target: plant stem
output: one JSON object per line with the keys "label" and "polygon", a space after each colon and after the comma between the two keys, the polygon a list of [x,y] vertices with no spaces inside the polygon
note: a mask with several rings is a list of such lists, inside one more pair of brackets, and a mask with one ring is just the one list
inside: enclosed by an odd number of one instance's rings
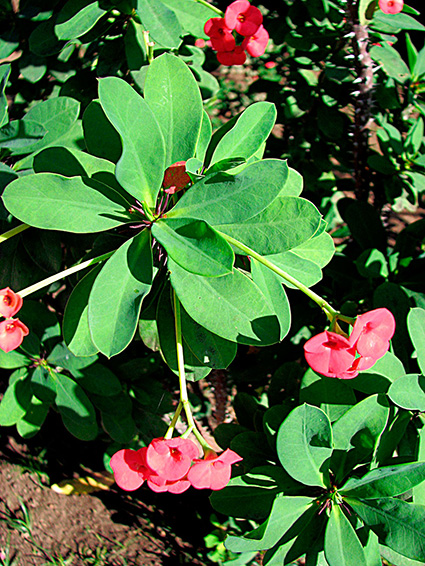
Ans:
{"label": "plant stem", "polygon": [[299,281],[278,267],[270,261],[239,241],[221,232],[218,233],[229,243],[238,248],[248,255],[255,259],[261,263],[301,291],[305,294],[323,309],[328,317],[331,321],[337,317],[347,321],[347,317],[342,317],[326,300]]}
{"label": "plant stem", "polygon": [[184,363],[184,357],[181,324],[181,317],[180,302],[174,290],[173,291],[174,312],[175,324],[177,358],[179,378],[180,396],[180,402],[185,412],[188,425],[188,431],[192,431],[204,450],[209,451],[213,450],[199,432],[194,421],[189,402],[188,397]]}
{"label": "plant stem", "polygon": [[195,0],[199,3],[207,7],[218,14],[221,17],[225,16],[224,15],[224,13],[219,9],[211,4],[205,0]]}
{"label": "plant stem", "polygon": [[164,439],[168,439],[172,438],[173,432],[183,407],[182,401],[180,400],[174,415],[170,424],[164,437]]}
{"label": "plant stem", "polygon": [[94,265],[108,258],[115,253],[115,249],[114,251],[104,254],[95,258],[93,258],[79,264],[73,266],[45,279],[26,288],[17,293],[23,298],[35,292],[44,287],[48,286],[57,281],[72,274],[82,270],[92,265]]}
{"label": "plant stem", "polygon": [[7,240],[29,228],[30,228],[30,226],[26,224],[22,224],[0,235],[0,243],[2,243]]}

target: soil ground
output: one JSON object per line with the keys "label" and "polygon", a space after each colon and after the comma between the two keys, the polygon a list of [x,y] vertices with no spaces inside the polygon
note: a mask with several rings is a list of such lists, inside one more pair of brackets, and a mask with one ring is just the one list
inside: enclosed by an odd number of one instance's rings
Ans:
{"label": "soil ground", "polygon": [[[109,489],[90,494],[75,494],[67,495],[55,492],[50,486],[53,482],[65,479],[58,471],[75,448],[70,441],[69,447],[64,443],[62,453],[54,451],[56,459],[52,476],[45,473],[46,467],[32,457],[35,447],[22,444],[12,436],[2,436],[0,447],[0,565],[17,566],[41,566],[53,564],[63,566],[167,566],[186,564],[201,566],[212,564],[207,557],[203,538],[214,529],[209,520],[212,510],[208,499],[209,493],[192,490],[178,497],[168,494],[154,494],[144,486],[136,492],[128,493],[121,491],[114,483]],[[85,470],[81,476],[94,476],[96,471]]]}

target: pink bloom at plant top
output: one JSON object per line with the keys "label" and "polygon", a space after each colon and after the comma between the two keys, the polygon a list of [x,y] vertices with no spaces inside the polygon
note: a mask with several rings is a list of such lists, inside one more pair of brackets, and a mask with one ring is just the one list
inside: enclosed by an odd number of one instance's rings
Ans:
{"label": "pink bloom at plant top", "polygon": [[187,185],[191,182],[190,176],[186,172],[186,167],[185,169],[186,161],[179,161],[169,166],[166,170],[164,175],[164,179],[162,185],[166,193],[173,194],[183,189]]}
{"label": "pink bloom at plant top", "polygon": [[236,42],[231,30],[226,26],[224,18],[215,17],[208,20],[204,27],[204,31],[210,38],[212,48],[218,51],[231,51],[235,46]]}
{"label": "pink bloom at plant top", "polygon": [[0,316],[7,318],[13,317],[20,309],[22,307],[23,301],[22,297],[18,294],[13,291],[8,287],[0,290]]}
{"label": "pink bloom at plant top", "polygon": [[261,25],[255,34],[253,34],[245,39],[242,44],[243,48],[253,57],[257,57],[263,55],[269,40],[269,35],[265,28]]}
{"label": "pink bloom at plant top", "polygon": [[387,14],[391,14],[393,15],[398,13],[402,11],[404,2],[403,0],[379,0],[379,6],[382,11]]}
{"label": "pink bloom at plant top", "polygon": [[0,348],[7,353],[19,347],[22,342],[24,337],[29,334],[29,330],[26,325],[22,323],[19,319],[8,318],[0,323]]}
{"label": "pink bloom at plant top", "polygon": [[236,46],[235,49],[229,52],[217,52],[217,58],[220,63],[227,66],[236,65],[241,65],[245,63],[246,59],[246,54],[242,46]]}
{"label": "pink bloom at plant top", "polygon": [[250,36],[256,33],[263,21],[263,17],[259,9],[251,5],[248,0],[236,0],[227,7],[224,18],[226,25],[229,29],[235,29],[238,34],[245,36]]}
{"label": "pink bloom at plant top", "polygon": [[199,450],[196,444],[189,439],[178,438],[170,439],[156,438],[150,443],[147,450],[146,459],[149,468],[166,481],[174,481],[182,479],[187,473],[191,465],[193,459],[199,455]]}
{"label": "pink bloom at plant top", "polygon": [[193,464],[189,471],[187,476],[188,480],[193,487],[197,489],[203,489],[222,490],[228,483],[231,476],[231,465],[243,459],[232,450],[228,449],[218,456],[214,452],[210,452],[204,459],[195,459]]}
{"label": "pink bloom at plant top", "polygon": [[353,374],[352,366],[356,356],[355,350],[348,339],[338,334],[328,331],[324,331],[307,341],[304,347],[306,361],[314,371],[328,377],[338,377],[344,379],[355,377],[358,373]]}
{"label": "pink bloom at plant top", "polygon": [[379,308],[358,316],[356,320],[351,334],[348,339],[341,335],[334,332],[326,331],[315,336],[305,343],[304,348],[306,361],[314,371],[328,377],[334,377],[344,379],[350,379],[356,377],[360,371],[371,368],[389,349],[389,342],[395,331],[395,320],[391,312],[385,308]]}

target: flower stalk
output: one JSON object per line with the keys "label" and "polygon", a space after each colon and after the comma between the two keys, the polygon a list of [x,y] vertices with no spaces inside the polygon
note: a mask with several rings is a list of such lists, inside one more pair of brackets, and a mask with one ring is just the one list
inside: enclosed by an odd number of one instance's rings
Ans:
{"label": "flower stalk", "polygon": [[6,241],[16,235],[31,227],[27,224],[23,223],[8,231],[0,235],[0,244]]}

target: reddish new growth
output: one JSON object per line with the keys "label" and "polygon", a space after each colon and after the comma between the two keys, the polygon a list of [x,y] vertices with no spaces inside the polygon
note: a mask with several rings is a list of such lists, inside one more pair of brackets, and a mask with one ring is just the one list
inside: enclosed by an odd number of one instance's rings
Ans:
{"label": "reddish new growth", "polygon": [[[243,64],[246,60],[246,51],[253,57],[261,56],[265,51],[270,36],[262,25],[263,17],[259,9],[251,5],[248,0],[237,0],[228,6],[225,13],[224,18],[212,18],[206,22],[204,28],[205,34],[209,36],[211,46],[217,53],[217,58],[220,63],[227,66]],[[235,37],[233,32],[235,32],[244,38],[241,44],[237,46]]]}
{"label": "reddish new growth", "polygon": [[137,490],[145,481],[150,489],[156,492],[168,492],[178,494],[187,490],[191,485],[197,489],[208,488],[215,490],[225,488],[230,478],[232,464],[243,459],[229,449],[219,456],[211,451],[204,460],[197,458],[199,451],[195,443],[188,439],[178,438],[172,439],[156,438],[148,446],[138,450],[124,449],[114,454],[111,459],[110,464],[114,474],[115,480],[119,487],[127,491]]}
{"label": "reddish new growth", "polygon": [[379,6],[380,8],[384,13],[393,15],[398,13],[402,11],[404,2],[402,1],[404,0],[379,0]]}
{"label": "reddish new growth", "polygon": [[12,317],[21,309],[23,302],[23,298],[8,287],[5,288],[0,290],[0,315],[6,319],[0,322],[0,348],[7,353],[19,347],[23,340],[24,336],[28,335],[29,331],[25,324],[24,324],[18,319]]}
{"label": "reddish new growth", "polygon": [[305,343],[304,348],[306,361],[314,371],[328,377],[344,379],[350,379],[356,377],[360,371],[371,368],[389,349],[389,342],[395,332],[395,321],[391,312],[383,307],[358,316],[350,336],[347,338],[335,332],[325,331],[313,337]]}
{"label": "reddish new growth", "polygon": [[173,194],[181,190],[187,186],[191,182],[191,178],[186,172],[186,161],[180,161],[171,165],[167,168],[165,172],[163,181],[162,186],[165,192],[169,194]]}

